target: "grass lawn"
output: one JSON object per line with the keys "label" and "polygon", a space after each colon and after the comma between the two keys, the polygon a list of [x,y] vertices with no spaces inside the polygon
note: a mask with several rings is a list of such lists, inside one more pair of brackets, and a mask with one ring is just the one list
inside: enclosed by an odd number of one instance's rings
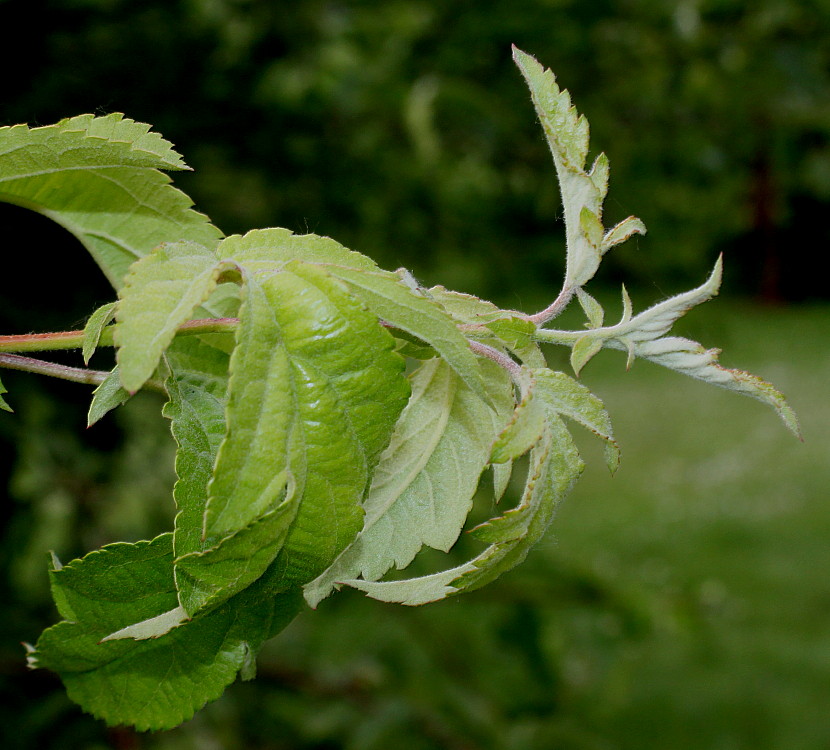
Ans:
{"label": "grass lawn", "polygon": [[[590,467],[558,515],[550,546],[530,558],[533,571],[541,577],[548,559],[586,573],[627,601],[641,626],[626,635],[618,617],[583,605],[568,615],[557,615],[549,639],[562,658],[563,690],[572,713],[590,726],[599,748],[830,748],[830,369],[830,308],[762,309],[720,303],[693,312],[687,334],[706,344],[722,344],[724,364],[752,371],[777,384],[801,418],[805,443],[798,442],[779,424],[771,412],[755,402],[681,378],[647,363],[636,363],[628,377],[618,377],[622,359],[610,352],[587,367],[583,380],[607,402],[623,452],[622,466],[614,478],[603,471],[598,448],[585,444]],[[605,627],[608,649],[596,650],[596,638],[584,633],[585,619],[592,629]]]}

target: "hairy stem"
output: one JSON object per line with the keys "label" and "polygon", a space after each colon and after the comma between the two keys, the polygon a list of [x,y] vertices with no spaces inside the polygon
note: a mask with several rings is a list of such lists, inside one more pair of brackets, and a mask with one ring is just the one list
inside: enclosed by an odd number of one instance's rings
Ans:
{"label": "hairy stem", "polygon": [[57,378],[85,384],[98,385],[108,376],[108,372],[68,366],[13,354],[0,353],[0,367],[7,369],[17,370],[52,376]]}
{"label": "hairy stem", "polygon": [[495,362],[507,371],[515,382],[520,382],[521,366],[505,354],[489,346],[473,340],[469,340],[470,349],[474,352],[480,355],[488,358]]}
{"label": "hairy stem", "polygon": [[575,289],[563,288],[557,298],[547,307],[543,310],[533,315],[527,317],[538,326],[542,325],[558,316],[566,307],[575,293]]}
{"label": "hairy stem", "polygon": [[[83,330],[17,335],[0,336],[0,353],[8,352],[12,353],[77,349],[83,346],[84,334]],[[238,323],[238,319],[234,318],[194,319],[185,323],[178,329],[178,335],[192,335],[230,331],[234,329]],[[99,346],[114,346],[113,338],[114,326],[108,326],[103,329],[99,341]]]}
{"label": "hairy stem", "polygon": [[[78,383],[98,386],[109,376],[111,372],[69,366],[14,354],[0,353],[0,368],[22,371],[50,376],[56,378]],[[163,382],[151,379],[144,384],[143,388],[159,392],[166,393]]]}

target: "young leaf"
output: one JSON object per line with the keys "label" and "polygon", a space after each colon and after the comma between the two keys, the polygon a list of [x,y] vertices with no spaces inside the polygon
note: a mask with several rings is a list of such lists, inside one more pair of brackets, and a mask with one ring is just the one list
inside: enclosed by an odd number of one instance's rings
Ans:
{"label": "young leaf", "polygon": [[227,436],[219,452],[204,520],[204,540],[209,546],[251,523],[267,509],[272,499],[268,490],[274,476],[287,469],[295,477],[300,510],[277,562],[283,582],[306,581],[320,573],[360,530],[363,513],[360,505],[375,466],[410,392],[403,374],[404,361],[393,351],[394,339],[339,283],[319,267],[294,261],[273,276],[246,280],[237,347],[232,356]]}
{"label": "young leaf", "polygon": [[602,349],[603,341],[592,334],[586,333],[575,341],[571,352],[570,361],[571,366],[577,376],[588,362]]}
{"label": "young leaf", "polygon": [[531,548],[541,539],[553,518],[558,502],[568,493],[583,469],[583,464],[564,424],[554,415],[549,415],[547,426],[541,440],[532,450],[527,484],[522,501],[518,507],[478,528],[478,535],[494,540],[492,544],[473,560],[451,569],[419,578],[386,582],[355,579],[342,580],[342,584],[364,591],[371,597],[383,601],[415,606],[442,599],[466,590],[474,590],[494,580],[523,561]]}
{"label": "young leaf", "polygon": [[254,274],[266,273],[278,270],[288,263],[293,261],[340,266],[368,271],[379,270],[377,264],[370,258],[357,252],[349,250],[330,238],[312,234],[302,235],[293,234],[290,230],[281,228],[271,228],[260,230],[253,230],[243,235],[233,235],[222,241],[217,250],[218,257],[235,261]]}
{"label": "young leaf", "polygon": [[117,113],[103,117],[84,115],[64,120],[52,126],[33,128],[23,125],[0,128],[0,200],[21,205],[39,212],[58,222],[78,238],[87,249],[116,289],[120,287],[130,265],[162,242],[173,240],[189,240],[214,248],[222,234],[204,216],[192,210],[190,198],[170,185],[170,179],[159,170],[186,169],[186,165],[162,137],[149,131],[149,126],[126,118]]}
{"label": "young leaf", "polygon": [[597,328],[601,327],[604,320],[604,310],[597,300],[581,288],[577,288],[577,295],[580,305],[585,313],[591,328]]}
{"label": "young leaf", "polygon": [[213,251],[193,242],[183,241],[160,245],[150,254],[133,264],[121,290],[116,315],[115,341],[118,347],[117,359],[123,387],[130,392],[136,392],[152,374],[165,350],[173,339],[179,326],[191,318],[195,309],[208,298],[216,287],[224,266],[218,262]]}
{"label": "young leaf", "polygon": [[132,395],[122,387],[117,365],[97,387],[94,391],[87,417],[87,427],[91,427],[110,411],[124,404]]}
{"label": "young leaf", "polygon": [[8,393],[7,389],[3,386],[2,380],[0,380],[0,409],[10,412],[13,411],[3,397],[3,394]]}
{"label": "young leaf", "polygon": [[[469,327],[476,326],[478,330],[467,328],[470,336],[497,348],[505,347],[516,355],[522,362],[531,367],[545,367],[545,360],[538,345],[532,338],[537,326],[521,313],[508,310],[501,310],[492,303],[470,295],[448,290],[441,286],[435,286],[428,290],[432,299],[443,307],[458,323]],[[492,340],[482,339],[480,333],[484,331],[488,331],[496,336]]]}
{"label": "young leaf", "polygon": [[601,400],[590,392],[587,388],[564,373],[545,368],[531,371],[536,387],[536,396],[544,405],[548,413],[554,413],[574,421],[583,426],[605,442],[606,461],[610,471],[614,472],[619,465],[620,451],[613,434],[610,418]]}
{"label": "young leaf", "polygon": [[719,258],[709,279],[699,287],[666,300],[631,318],[630,302],[624,294],[624,313],[622,321],[614,326],[592,330],[575,343],[572,359],[580,360],[580,352],[589,351],[602,345],[629,352],[629,360],[634,356],[646,359],[694,378],[747,395],[771,406],[794,434],[800,435],[797,419],[781,393],[763,380],[743,371],[724,368],[718,364],[719,349],[707,349],[698,343],[681,337],[665,336],[675,322],[693,307],[706,301],[717,294],[722,277],[722,259]]}
{"label": "young leaf", "polygon": [[492,447],[490,461],[496,464],[508,462],[523,455],[535,444],[541,439],[545,426],[545,416],[544,409],[536,397],[536,381],[531,372],[523,367],[522,374],[522,398],[517,405],[509,422],[499,435]]}
{"label": "young leaf", "polygon": [[157,638],[137,640],[131,638],[103,639],[139,621],[145,621],[174,611],[178,605],[172,573],[172,535],[167,533],[149,542],[112,544],[51,572],[53,590],[63,621],[43,632],[29,663],[59,672],[71,698],[92,714],[112,724],[130,724],[141,730],[171,728],[190,718],[204,703],[217,698],[267,639],[293,619],[302,601],[295,593],[276,594],[264,584],[256,584],[221,607],[205,615],[183,623]]}
{"label": "young leaf", "polygon": [[624,227],[616,227],[609,236],[605,234],[601,223],[603,202],[607,190],[608,164],[604,157],[598,157],[590,173],[585,173],[585,160],[588,152],[589,128],[586,119],[577,113],[566,90],[560,90],[553,73],[539,64],[533,57],[513,47],[514,60],[529,86],[534,105],[541,122],[555,165],[560,186],[566,227],[567,255],[564,288],[573,290],[585,284],[595,275],[603,254],[611,247],[636,232],[644,233],[645,225],[632,217]]}
{"label": "young leaf", "polygon": [[606,232],[601,242],[601,251],[603,254],[613,247],[625,241],[635,234],[646,235],[646,228],[642,221],[636,217],[630,216]]}
{"label": "young leaf", "polygon": [[487,399],[477,358],[472,352],[466,339],[442,309],[430,299],[415,293],[395,274],[381,271],[367,272],[333,266],[331,273],[347,283],[352,293],[380,318],[391,325],[417,337],[432,346],[467,384],[476,393],[483,399]]}
{"label": "young leaf", "polygon": [[112,320],[115,314],[117,302],[112,302],[104,305],[95,310],[88,320],[83,333],[83,338],[82,355],[85,364],[88,364],[98,345],[103,330]]}
{"label": "young leaf", "polygon": [[424,363],[412,376],[412,396],[395,429],[392,439],[379,464],[364,504],[366,514],[362,531],[323,573],[304,588],[306,600],[313,608],[333,590],[340,581],[360,575],[367,580],[378,579],[394,565],[401,568],[409,564],[423,544],[446,551],[454,544],[469,512],[480,475],[486,466],[493,441],[506,420],[512,404],[512,387],[504,372],[493,363],[485,363],[491,397],[497,406],[496,411],[487,406],[445,362],[434,358]]}

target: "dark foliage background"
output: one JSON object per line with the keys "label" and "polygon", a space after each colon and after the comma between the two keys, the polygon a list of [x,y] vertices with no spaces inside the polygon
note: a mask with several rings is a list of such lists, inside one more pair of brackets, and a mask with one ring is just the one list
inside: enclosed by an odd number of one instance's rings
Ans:
{"label": "dark foliage background", "polygon": [[[509,59],[513,43],[552,68],[592,124],[592,143],[609,154],[612,170],[608,222],[639,214],[650,234],[613,251],[597,280],[601,297],[621,280],[645,301],[702,282],[718,252],[725,252],[727,295],[801,305],[768,317],[756,307],[732,307],[692,325],[707,342],[743,347],[749,361],[781,379],[817,431],[827,414],[815,406],[827,368],[826,279],[805,269],[827,252],[830,184],[830,4],[824,0],[391,0],[387,2],[309,0],[0,0],[0,124],[47,124],[81,112],[121,111],[166,135],[195,170],[174,179],[227,234],[270,225],[329,235],[393,268],[406,265],[420,278],[532,311],[558,291],[564,254],[556,180],[522,80]],[[712,566],[701,570],[676,555],[678,528],[656,523],[650,494],[661,483],[649,475],[613,487],[635,510],[596,529],[590,512],[563,519],[561,548],[548,547],[511,578],[475,599],[411,612],[342,595],[277,639],[261,661],[259,680],[242,686],[179,732],[147,737],[101,727],[68,704],[55,677],[25,671],[18,643],[54,620],[45,576],[47,548],[67,559],[114,540],[144,538],[171,525],[172,444],[154,397],[139,398],[92,431],[84,431],[87,395],[79,387],[3,373],[16,414],[0,420],[0,468],[9,488],[1,507],[0,729],[5,747],[38,748],[594,748],[822,748],[830,739],[815,686],[830,678],[830,639],[818,635],[830,593],[818,577],[826,560],[817,538],[791,533],[792,545],[818,551],[782,577],[779,562],[789,554],[772,542],[781,518],[764,512],[725,534],[720,516],[685,519],[692,558],[703,550]],[[0,333],[76,328],[112,292],[79,245],[44,218],[0,203],[3,269]],[[627,463],[672,466],[678,477],[705,470],[728,430],[705,431],[696,413],[660,411],[678,390],[658,378],[619,393]],[[824,494],[817,451],[794,455],[751,426],[757,412],[743,405],[710,414],[723,427],[732,416],[755,464],[738,462],[734,475],[757,474],[788,456],[790,474],[734,489],[764,507],[764,492],[811,498]],[[749,572],[724,583],[718,571],[740,565],[752,547],[793,611],[810,612],[802,631],[776,619],[740,586],[763,590]],[[643,409],[655,409],[648,419],[678,423],[660,442],[642,434]],[[704,492],[692,480],[669,493],[678,509]],[[791,521],[806,534],[826,530],[823,511]],[[741,607],[765,612],[742,622]],[[694,404],[712,397],[693,391]]]}

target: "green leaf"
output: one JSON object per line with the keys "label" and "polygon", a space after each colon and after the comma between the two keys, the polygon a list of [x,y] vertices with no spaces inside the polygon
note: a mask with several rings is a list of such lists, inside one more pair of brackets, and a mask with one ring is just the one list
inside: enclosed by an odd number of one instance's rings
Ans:
{"label": "green leaf", "polygon": [[[707,349],[698,343],[684,338],[666,335],[676,321],[693,307],[710,299],[718,293],[722,275],[722,259],[719,258],[709,279],[699,287],[663,301],[631,318],[630,301],[624,293],[624,312],[622,321],[615,326],[593,330],[585,336],[599,344],[629,352],[629,364],[632,356],[640,357],[702,381],[752,397],[772,407],[792,432],[801,437],[797,419],[782,394],[767,382],[742,370],[728,369],[718,364],[719,349]],[[581,345],[587,350],[590,345],[581,338],[574,347]]]}
{"label": "green leaf", "polygon": [[163,353],[172,341],[179,326],[191,318],[195,309],[208,298],[216,287],[224,266],[218,262],[213,251],[193,242],[184,241],[162,244],[149,255],[133,264],[122,288],[116,314],[115,342],[118,347],[117,358],[123,387],[130,392],[136,392],[153,373]]}
{"label": "green leaf", "polygon": [[433,347],[474,392],[486,400],[487,396],[476,356],[470,350],[468,341],[441,307],[430,299],[413,292],[398,275],[388,272],[369,272],[337,267],[329,269],[333,275],[347,283],[352,293],[380,318],[389,324],[421,339]]}
{"label": "green leaf", "polygon": [[0,409],[10,412],[13,412],[12,408],[8,404],[3,397],[3,394],[8,393],[7,389],[3,386],[2,380],[0,380]]}
{"label": "green leaf", "polygon": [[538,400],[543,403],[546,410],[574,421],[583,426],[605,442],[606,461],[610,471],[614,472],[619,465],[620,453],[618,443],[614,437],[609,415],[602,401],[581,384],[563,372],[557,372],[546,368],[531,371],[535,382],[535,394]]}
{"label": "green leaf", "polygon": [[295,477],[301,508],[277,563],[283,582],[304,582],[319,574],[354,537],[362,526],[363,512],[360,505],[375,466],[410,392],[403,374],[404,360],[394,352],[394,338],[341,285],[321,268],[295,261],[273,276],[246,280],[237,347],[232,356],[227,436],[219,452],[204,521],[204,543],[212,545],[256,520],[273,501],[268,489],[274,476],[287,469]]}
{"label": "green leaf", "polygon": [[223,603],[255,582],[270,565],[283,546],[291,524],[296,517],[300,499],[287,472],[283,472],[272,479],[268,492],[273,498],[269,509],[246,527],[224,538],[215,547],[199,552],[193,552],[177,557],[175,561],[175,574],[182,610],[191,616]]}
{"label": "green leaf", "polygon": [[473,560],[451,569],[419,578],[385,582],[354,579],[342,580],[342,584],[361,590],[378,600],[416,606],[480,587],[494,580],[523,561],[532,547],[541,539],[552,520],[559,502],[570,490],[583,469],[583,464],[564,424],[554,415],[549,415],[547,426],[540,442],[533,448],[525,492],[519,506],[477,528],[477,535],[493,540],[492,544]]}
{"label": "green leaf", "polygon": [[539,117],[555,164],[561,192],[566,228],[567,256],[564,288],[572,290],[582,286],[594,276],[599,266],[603,253],[635,232],[644,233],[645,229],[642,223],[632,217],[605,235],[602,223],[602,204],[607,191],[608,177],[608,161],[604,155],[599,155],[589,174],[584,170],[589,143],[589,128],[586,119],[577,113],[566,90],[560,90],[553,73],[541,65],[531,56],[514,47],[514,60],[529,86],[534,106]]}
{"label": "green leaf", "polygon": [[498,503],[504,495],[509,485],[512,475],[513,461],[508,461],[500,464],[493,464],[492,468],[493,474],[493,480],[494,498]]}
{"label": "green leaf", "polygon": [[494,333],[511,351],[520,352],[533,345],[532,336],[536,329],[535,324],[526,318],[515,316],[501,317],[486,324],[487,328]]}
{"label": "green leaf", "polygon": [[625,241],[635,234],[645,235],[647,231],[645,226],[641,220],[636,217],[630,216],[606,232],[601,242],[601,252],[604,254],[612,247]]}
{"label": "green leaf", "polygon": [[289,230],[281,228],[270,228],[261,230],[254,230],[242,235],[229,236],[222,242],[217,250],[218,257],[235,261],[246,268],[249,272],[257,274],[272,272],[295,260],[310,263],[334,265],[369,271],[379,270],[377,264],[365,255],[349,250],[330,238],[312,234],[296,235]]}
{"label": "green leaf", "polygon": [[486,405],[443,360],[433,359],[424,363],[412,376],[412,396],[397,425],[391,441],[379,464],[364,504],[366,515],[362,530],[353,543],[342,552],[328,569],[304,588],[305,598],[313,608],[333,590],[340,581],[360,575],[368,581],[380,578],[394,565],[400,569],[409,564],[423,545],[446,551],[454,544],[470,510],[481,472],[487,465],[492,443],[507,419],[512,405],[512,387],[504,371],[492,363],[485,363],[491,397],[497,406],[495,411]]}
{"label": "green leaf", "polygon": [[0,128],[0,200],[35,210],[56,221],[76,236],[87,249],[116,289],[120,287],[130,265],[162,242],[173,240],[190,240],[213,248],[222,235],[204,216],[192,210],[190,198],[170,185],[170,178],[157,170],[187,169],[181,159],[159,135],[148,131],[150,126],[125,118],[118,113],[102,117],[84,115],[64,120],[52,126],[33,128],[23,125]]}
{"label": "green leaf", "polygon": [[122,387],[117,365],[97,387],[94,391],[87,417],[87,426],[90,427],[101,419],[106,413],[124,404],[132,395]]}
{"label": "green leaf", "polygon": [[264,584],[256,584],[224,605],[203,616],[186,621],[157,638],[103,640],[138,621],[145,621],[176,611],[177,600],[172,571],[172,534],[165,534],[149,542],[112,544],[52,572],[53,594],[64,620],[43,633],[29,662],[59,672],[70,697],[95,716],[111,724],[132,724],[139,730],[171,728],[190,718],[205,703],[218,697],[265,641],[281,629],[296,615],[302,600],[294,593],[276,595]]}
{"label": "green leaf", "polygon": [[115,310],[117,306],[117,302],[112,302],[104,305],[95,310],[88,320],[83,332],[82,356],[85,364],[88,364],[98,345],[104,328],[111,322],[115,314]]}
{"label": "green leaf", "polygon": [[570,358],[570,363],[577,377],[584,367],[602,348],[603,344],[603,340],[594,336],[593,334],[585,334],[578,339],[574,343]]}
{"label": "green leaf", "polygon": [[598,328],[602,326],[604,319],[604,310],[597,300],[581,288],[577,288],[577,295],[580,305],[585,313],[591,328]]}
{"label": "green leaf", "polygon": [[[174,549],[177,557],[204,550],[202,530],[208,494],[208,488],[219,447],[226,434],[225,414],[227,401],[229,354],[196,337],[185,337],[176,340],[167,356],[172,365],[166,384],[169,400],[162,413],[171,420],[171,428],[178,447],[176,458],[177,481],[173,491],[178,511],[175,522]],[[177,589],[183,591],[185,583],[177,583]]]}
{"label": "green leaf", "polygon": [[545,426],[545,415],[543,407],[536,398],[536,380],[531,371],[523,367],[522,374],[522,398],[517,405],[509,422],[499,435],[492,447],[490,461],[496,464],[511,461],[525,454],[535,444],[541,439]]}

